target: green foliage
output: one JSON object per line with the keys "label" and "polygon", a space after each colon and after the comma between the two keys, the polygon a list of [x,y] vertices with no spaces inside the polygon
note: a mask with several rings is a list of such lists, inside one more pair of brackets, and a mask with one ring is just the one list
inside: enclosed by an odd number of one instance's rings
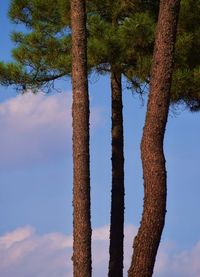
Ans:
{"label": "green foliage", "polygon": [[[65,76],[71,72],[71,33],[68,25],[64,24],[68,19],[69,23],[69,1],[51,0],[39,0],[25,1],[13,0],[11,3],[9,13],[10,19],[17,24],[23,24],[26,28],[24,32],[13,32],[11,38],[16,46],[12,52],[15,63],[11,66],[16,68],[17,74],[12,74],[8,69],[10,65],[1,64],[1,84],[16,84],[24,90],[24,87],[34,89],[42,87],[49,89],[53,83],[52,81],[58,78]],[[7,75],[8,82],[6,82],[6,77]]]}
{"label": "green foliage", "polygon": [[[178,103],[184,104],[192,111],[196,111],[200,109],[200,75],[199,71],[200,65],[200,8],[200,1],[190,0],[181,0],[181,7],[178,25],[177,38],[175,53],[174,71],[173,75],[171,93],[171,100],[173,104]],[[137,66],[141,64],[140,61],[142,61],[142,65],[140,68],[140,72],[138,75],[144,77],[143,81],[149,81],[148,75],[150,71],[151,61],[150,56],[144,56],[145,63],[142,59],[138,59]],[[137,73],[131,69],[131,73],[127,75],[130,82],[134,86]],[[128,37],[126,41],[129,41]]]}
{"label": "green foliage", "polygon": [[[88,49],[88,70],[96,70],[100,73],[107,72],[113,64],[119,68],[119,71],[127,75],[134,72],[138,77],[139,82],[144,81],[144,76],[147,70],[142,68],[145,62],[152,51],[154,29],[155,25],[151,16],[145,9],[145,5],[141,5],[141,1],[91,1],[87,0],[87,7]],[[18,24],[22,24],[27,28],[25,32],[16,32],[12,34],[12,40],[17,44],[13,52],[13,57],[16,61],[16,65],[20,65],[26,73],[31,75],[32,84],[39,87],[46,84],[46,80],[54,79],[71,73],[71,43],[70,20],[70,0],[33,0],[27,1],[11,0],[9,15],[12,21]],[[27,78],[22,82],[24,78],[20,78],[18,84],[27,82]],[[143,74],[140,81],[140,73]],[[30,86],[30,82],[25,84]]]}
{"label": "green foliage", "polygon": [[186,69],[179,70],[181,69],[176,70],[173,76],[172,97],[172,102],[177,103],[185,103],[190,110],[192,111],[196,111],[200,110],[200,66],[192,70]]}
{"label": "green foliage", "polygon": [[[154,36],[158,12],[159,1],[123,0],[114,1],[110,0],[101,1],[97,0],[87,0],[88,57],[88,71],[94,70],[102,74],[109,71],[113,65],[126,77],[132,89],[140,92],[145,83],[149,83],[154,40]],[[1,66],[1,83],[15,83],[24,87],[49,87],[49,82],[61,77],[71,74],[71,40],[70,17],[70,0],[12,0],[10,6],[9,15],[11,20],[17,24],[21,24],[26,27],[25,32],[14,32],[11,37],[16,46],[13,52],[13,57],[15,61],[11,68],[2,63]],[[178,27],[178,33],[176,47],[174,72],[172,86],[172,102],[184,103],[192,110],[196,110],[200,103],[200,94],[199,89],[200,77],[199,73],[200,61],[199,48],[200,50],[200,2],[193,0],[181,0],[181,9]]]}
{"label": "green foliage", "polygon": [[13,63],[10,63],[6,64],[2,62],[0,62],[0,68],[1,84],[6,85],[11,85],[16,83],[20,83],[21,79],[26,79],[25,75],[21,66]]}
{"label": "green foliage", "polygon": [[46,32],[54,33],[58,33],[69,24],[70,12],[70,1],[60,0],[20,0],[12,0],[10,6],[9,12],[9,16],[12,21],[17,24],[23,24],[31,30],[34,29],[39,31],[46,30]]}
{"label": "green foliage", "polygon": [[[154,10],[151,10],[152,6],[146,1],[95,1],[88,1],[88,54],[90,67],[93,67],[100,72],[109,71],[112,65],[118,68],[119,71],[124,74],[127,78],[131,79],[131,83],[134,84],[134,90],[140,87],[140,84],[144,82],[149,74],[150,63],[151,59],[154,39],[155,21],[157,10],[154,5]],[[157,1],[153,4],[156,5]],[[135,81],[133,83],[133,77]]]}
{"label": "green foliage", "polygon": [[200,1],[188,0],[181,0],[181,7],[179,19],[178,32],[176,45],[175,58],[175,68],[173,76],[172,89],[172,102],[185,103],[191,111],[196,111],[200,109],[200,57],[199,53],[200,45]]}

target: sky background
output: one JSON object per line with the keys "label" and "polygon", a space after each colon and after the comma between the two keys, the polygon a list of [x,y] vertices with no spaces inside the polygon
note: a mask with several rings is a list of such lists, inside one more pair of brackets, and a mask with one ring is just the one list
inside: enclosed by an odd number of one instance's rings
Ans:
{"label": "sky background", "polygon": [[[71,252],[72,242],[72,168],[71,135],[71,82],[58,81],[57,86],[62,92],[46,95],[41,92],[37,96],[31,93],[23,95],[17,94],[13,87],[0,87],[0,219],[0,276],[7,277],[57,277],[72,276]],[[200,153],[199,140],[200,134],[199,113],[190,113],[182,107],[170,110],[165,139],[165,149],[168,177],[168,196],[166,222],[157,259],[154,277],[200,277],[200,223],[199,219],[200,172],[199,168],[200,160]],[[91,181],[92,207],[93,245],[93,277],[107,276],[111,177],[111,141],[111,112],[109,76],[100,77],[94,74],[89,78],[89,85],[91,108]],[[132,252],[132,242],[141,218],[143,194],[143,185],[140,155],[140,143],[144,122],[146,106],[146,96],[142,102],[139,97],[126,90],[126,82],[123,87],[125,142],[125,175],[126,197],[125,224],[125,276],[130,263],[130,259]],[[5,61],[11,60],[11,50],[14,46],[10,40],[11,31],[17,28],[8,21],[7,14],[9,1],[1,1],[0,16],[0,31],[1,35],[0,50],[0,60]]]}

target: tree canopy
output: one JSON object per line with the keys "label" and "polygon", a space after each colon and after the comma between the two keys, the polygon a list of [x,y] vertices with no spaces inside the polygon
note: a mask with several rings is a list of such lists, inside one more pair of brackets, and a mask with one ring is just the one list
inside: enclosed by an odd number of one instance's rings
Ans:
{"label": "tree canopy", "polygon": [[[54,80],[67,75],[71,76],[71,37],[70,14],[70,0],[22,0],[13,0],[10,5],[9,14],[11,21],[17,24],[21,24],[25,27],[23,32],[13,32],[11,37],[15,45],[13,52],[14,63],[0,63],[1,83],[5,85],[12,84],[16,84],[23,89],[28,88],[35,89],[43,87],[50,88]],[[87,7],[88,53],[88,72],[96,70],[100,73],[104,73],[110,71],[110,63],[113,62],[119,67],[129,82],[132,89],[141,92],[142,84],[149,82],[154,39],[154,34],[157,18],[159,1],[138,1],[114,1],[108,0],[104,2],[87,0]],[[200,95],[199,89],[200,79],[200,58],[198,54],[200,43],[200,3],[193,0],[182,0],[178,28],[178,32],[175,57],[175,68],[173,76],[172,91],[172,102],[184,103],[192,110],[198,110],[200,107],[200,103],[199,99]]]}

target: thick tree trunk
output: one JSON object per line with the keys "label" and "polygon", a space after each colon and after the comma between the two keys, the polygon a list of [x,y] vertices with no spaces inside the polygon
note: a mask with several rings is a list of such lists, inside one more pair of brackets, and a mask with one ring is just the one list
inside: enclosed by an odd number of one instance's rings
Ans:
{"label": "thick tree trunk", "polygon": [[73,162],[74,166],[73,171],[74,171],[73,180],[73,205],[74,209],[73,214],[73,228],[74,226],[73,235],[73,263],[74,277],[91,277],[91,233],[90,210],[90,180],[89,157],[89,101],[88,92],[87,69],[87,50],[86,27],[85,5],[85,1],[79,0],[71,0],[71,13],[72,35],[72,74],[73,96],[72,117],[73,115]]}
{"label": "thick tree trunk", "polygon": [[117,68],[113,67],[111,69],[111,81],[112,103],[112,181],[111,204],[111,214],[110,237],[110,249],[109,272],[108,277],[123,277],[123,250],[124,228],[124,171],[123,134],[123,113],[122,96],[121,73]]}
{"label": "thick tree trunk", "polygon": [[143,167],[144,183],[144,205],[141,225],[133,245],[134,251],[131,266],[128,273],[128,277],[148,277],[152,276],[156,256],[161,237],[162,231],[164,226],[166,209],[166,178],[165,159],[163,151],[163,142],[169,107],[170,97],[171,78],[173,67],[173,56],[180,2],[180,0],[161,0],[154,52],[151,78],[149,99],[148,103],[146,119],[141,146],[141,154]]}

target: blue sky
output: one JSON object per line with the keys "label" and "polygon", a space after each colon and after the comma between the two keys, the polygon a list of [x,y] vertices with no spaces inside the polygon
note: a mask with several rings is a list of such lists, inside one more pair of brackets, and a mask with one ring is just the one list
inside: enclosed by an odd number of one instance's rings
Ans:
{"label": "blue sky", "polygon": [[[47,95],[41,93],[37,95],[28,94],[24,95],[18,95],[13,88],[0,87],[0,215],[1,220],[0,229],[0,275],[5,277],[22,276],[55,277],[72,276],[70,257],[71,253],[72,211],[71,205],[72,199],[72,164],[71,141],[71,82],[60,82],[56,84],[63,92]],[[200,150],[198,146],[200,134],[199,113],[190,113],[181,107],[175,111],[170,111],[165,140],[165,150],[167,163],[168,181],[168,197],[166,223],[154,276],[191,277],[200,276],[200,267],[198,261],[200,257],[200,222],[198,218],[200,188],[199,184],[200,176],[199,166],[200,162]],[[93,241],[94,271],[94,277],[106,276],[110,201],[111,180],[110,141],[110,93],[109,76],[100,77],[93,74],[89,81],[91,108],[91,176],[92,198],[92,223],[94,231]],[[125,213],[126,221],[126,249],[125,270],[129,264],[133,237],[139,224],[142,209],[143,187],[140,153],[140,143],[145,114],[146,98],[143,105],[141,99],[124,89],[125,161],[126,207]],[[13,46],[10,40],[10,32],[17,27],[9,23],[7,16],[8,2],[1,3],[0,18],[0,30],[1,34],[0,53],[0,60],[7,61],[11,59],[10,51]]]}

